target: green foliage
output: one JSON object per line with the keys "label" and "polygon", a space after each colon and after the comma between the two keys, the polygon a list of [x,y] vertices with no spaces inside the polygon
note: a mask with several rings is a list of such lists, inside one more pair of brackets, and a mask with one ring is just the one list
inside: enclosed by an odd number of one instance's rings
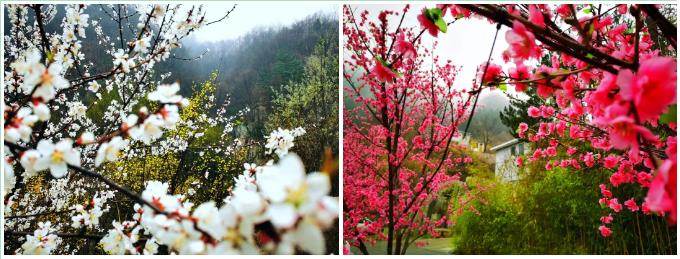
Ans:
{"label": "green foliage", "polygon": [[[292,82],[300,82],[304,79],[307,60],[314,53],[317,43],[323,39],[338,44],[338,23],[335,15],[319,14],[311,15],[291,25],[273,28],[258,28],[237,39],[218,42],[201,42],[189,41],[184,43],[184,47],[175,51],[178,57],[195,57],[201,55],[206,49],[210,49],[210,53],[197,60],[160,63],[159,69],[173,72],[168,79],[170,81],[179,80],[184,83],[190,83],[208,78],[210,70],[217,69],[221,76],[217,79],[218,86],[215,93],[216,103],[221,104],[230,101],[226,111],[231,115],[245,108],[251,109],[243,119],[242,134],[251,140],[260,141],[268,134],[266,124],[272,114],[280,112],[274,108],[275,90],[279,90]],[[334,46],[335,52],[328,52],[334,56],[338,55],[337,46]],[[181,94],[190,94],[188,89],[182,89]],[[337,80],[337,68],[333,77]]]}
{"label": "green foliage", "polygon": [[[337,157],[339,144],[339,114],[338,69],[338,56],[337,33],[332,33],[333,36],[323,37],[319,40],[314,48],[313,54],[306,59],[302,78],[296,81],[291,79],[288,84],[279,88],[273,87],[273,95],[271,107],[272,112],[268,115],[265,125],[266,134],[279,127],[291,129],[298,127],[304,127],[307,133],[295,139],[295,145],[291,151],[297,153],[301,158],[308,172],[321,170],[326,147],[330,149],[334,157]],[[338,250],[338,229],[331,229],[324,233],[328,253],[333,253]],[[339,177],[332,176],[331,195],[339,195]]]}
{"label": "green foliage", "polygon": [[559,168],[547,172],[539,166],[530,166],[523,174],[522,180],[515,182],[493,182],[495,187],[483,193],[483,202],[476,202],[475,206],[479,214],[468,211],[455,219],[453,246],[456,254],[667,254],[676,252],[675,228],[667,225],[660,217],[643,215],[625,210],[614,216],[614,221],[610,226],[615,233],[609,238],[601,237],[597,229],[600,224],[599,218],[611,211],[597,206],[596,202],[599,197],[598,185],[605,174],[600,168],[585,172],[572,172]]}
{"label": "green foliage", "polygon": [[444,33],[448,32],[447,31],[447,27],[446,23],[443,18],[443,13],[441,9],[439,8],[432,8],[430,9],[426,9],[423,11],[425,16],[436,25],[438,29]]}
{"label": "green foliage", "polygon": [[677,104],[674,104],[670,106],[667,112],[662,115],[660,119],[660,122],[666,124],[671,123],[675,123],[677,120]]}
{"label": "green foliage", "polygon": [[337,44],[329,39],[324,38],[317,44],[313,55],[307,58],[302,79],[298,81],[293,81],[279,89],[274,89],[274,97],[272,110],[277,111],[270,115],[266,123],[266,131],[270,132],[279,127],[286,128],[304,127],[307,133],[296,140],[293,150],[301,156],[308,170],[320,170],[322,158],[325,148],[331,148],[334,154],[338,154],[338,134],[339,130],[338,107],[338,88],[337,75],[338,67]]}
{"label": "green foliage", "polygon": [[[136,191],[142,191],[146,181],[155,180],[169,183],[171,191],[175,193],[187,193],[191,188],[195,194],[188,196],[192,201],[201,202],[212,200],[218,201],[227,196],[228,191],[233,184],[233,178],[241,173],[243,163],[247,162],[248,148],[243,146],[226,155],[223,151],[235,140],[222,135],[223,127],[219,125],[210,125],[208,115],[216,105],[212,96],[217,88],[216,81],[218,77],[217,72],[213,72],[208,79],[200,84],[191,85],[193,94],[188,105],[180,110],[181,122],[176,128],[165,133],[163,138],[172,139],[185,139],[188,143],[187,149],[181,151],[164,154],[154,154],[151,148],[138,143],[132,148],[143,155],[140,157],[132,158],[107,164],[103,172],[115,181]],[[202,136],[196,133],[204,133]]]}

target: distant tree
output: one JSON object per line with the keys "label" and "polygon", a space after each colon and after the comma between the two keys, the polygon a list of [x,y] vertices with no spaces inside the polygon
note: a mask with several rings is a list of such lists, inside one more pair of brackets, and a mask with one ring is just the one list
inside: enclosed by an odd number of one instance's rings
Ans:
{"label": "distant tree", "polygon": [[274,92],[271,108],[278,111],[267,118],[266,129],[267,133],[281,127],[293,128],[301,126],[309,131],[305,138],[296,143],[296,152],[302,156],[305,163],[313,170],[317,170],[321,167],[322,156],[325,148],[331,148],[333,154],[338,154],[338,134],[339,130],[337,78],[338,64],[338,57],[337,40],[333,37],[323,38],[317,43],[313,55],[307,58],[302,79],[297,81],[293,81],[282,87],[273,86]]}
{"label": "distant tree", "polygon": [[536,88],[528,88],[526,92],[529,99],[523,99],[517,95],[514,96],[509,94],[510,100],[510,105],[506,106],[499,114],[500,120],[503,125],[507,126],[508,131],[507,132],[516,138],[519,138],[517,131],[519,124],[523,122],[528,124],[529,127],[536,125],[540,122],[540,118],[533,118],[527,115],[527,109],[532,106],[538,107],[546,102],[536,94]]}

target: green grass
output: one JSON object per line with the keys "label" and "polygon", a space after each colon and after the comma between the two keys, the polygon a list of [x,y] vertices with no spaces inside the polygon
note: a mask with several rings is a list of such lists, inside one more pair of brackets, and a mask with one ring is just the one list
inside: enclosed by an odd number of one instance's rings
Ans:
{"label": "green grass", "polygon": [[[426,246],[419,248],[414,245],[416,244],[411,245],[407,250],[406,255],[447,255],[452,249],[452,238],[438,238],[436,239],[419,239],[419,241],[427,242]],[[370,255],[374,255],[385,254],[386,250],[386,241],[378,241],[375,246],[368,246],[367,249]],[[360,255],[362,254],[357,248],[353,247],[351,250],[352,254]]]}

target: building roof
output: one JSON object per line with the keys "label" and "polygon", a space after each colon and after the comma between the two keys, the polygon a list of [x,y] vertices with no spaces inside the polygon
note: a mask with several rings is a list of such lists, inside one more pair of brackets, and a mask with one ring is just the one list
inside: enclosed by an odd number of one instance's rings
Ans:
{"label": "building roof", "polygon": [[496,151],[513,145],[519,143],[519,139],[515,139],[517,138],[511,140],[493,147],[489,150],[494,151]]}

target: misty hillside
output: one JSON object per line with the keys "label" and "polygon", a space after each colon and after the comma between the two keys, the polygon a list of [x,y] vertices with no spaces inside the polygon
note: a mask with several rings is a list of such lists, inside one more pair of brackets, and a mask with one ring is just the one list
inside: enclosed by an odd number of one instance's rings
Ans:
{"label": "misty hillside", "polygon": [[[505,142],[514,138],[509,132],[511,130],[501,121],[500,114],[503,109],[510,104],[508,98],[499,91],[490,91],[488,92],[483,92],[480,96],[477,108],[470,124],[468,131],[471,137],[483,146],[483,152],[489,152],[491,147]],[[467,123],[467,121],[460,126],[460,130],[464,130]]]}
{"label": "misty hillside", "polygon": [[[306,61],[313,54],[315,47],[324,41],[323,53],[338,53],[338,21],[335,14],[327,13],[316,13],[287,26],[260,27],[237,39],[215,42],[199,42],[192,38],[184,39],[182,47],[173,51],[169,60],[156,64],[156,77],[169,72],[171,76],[163,81],[181,81],[180,93],[187,96],[191,95],[193,83],[199,83],[208,79],[211,73],[218,72],[215,102],[222,105],[228,98],[231,102],[227,109],[229,115],[248,107],[252,111],[245,116],[249,125],[248,136],[259,138],[264,135],[264,124],[271,110],[271,102],[273,98],[273,89],[279,90],[282,86],[302,79]],[[124,43],[135,37],[132,28],[118,28],[117,23],[109,18],[121,6],[92,5],[84,12],[89,14],[92,21],[97,21],[116,48],[123,48]],[[92,64],[88,64],[90,73],[94,74],[109,71],[113,65],[107,62],[97,62],[101,60],[111,60],[106,51],[112,46],[102,46],[95,34],[93,26],[86,28],[87,37],[82,40],[82,51],[86,56],[95,57]],[[45,26],[47,34],[63,32],[60,25],[64,15],[64,10],[58,10],[53,18],[48,21]],[[137,21],[139,15],[132,10],[135,6],[124,6],[123,13],[132,13],[127,19],[131,21]],[[9,31],[10,25],[6,14],[5,19],[5,31]],[[331,75],[337,75],[337,71],[327,71]],[[33,19],[33,13],[29,11],[29,20]],[[229,19],[225,19],[222,23],[229,23]],[[120,40],[120,34],[124,40]]]}
{"label": "misty hillside", "polygon": [[[159,64],[158,71],[169,71],[173,73],[168,80],[178,80],[183,83],[182,92],[190,92],[189,83],[204,80],[213,72],[218,72],[218,87],[216,95],[217,103],[223,103],[228,97],[231,102],[227,108],[230,113],[234,113],[244,108],[248,108],[252,111],[245,117],[251,126],[249,132],[252,137],[263,136],[263,127],[271,108],[273,89],[279,90],[282,86],[299,80],[303,77],[306,60],[312,55],[315,49],[322,41],[325,43],[323,53],[338,53],[337,44],[338,23],[336,18],[326,14],[315,14],[289,26],[257,29],[235,40],[216,42],[185,42],[183,47],[174,53],[175,61]],[[336,77],[337,71],[327,71],[327,73]]]}
{"label": "misty hillside", "polygon": [[[273,28],[263,28],[257,29],[238,39],[211,43],[201,42],[185,42],[183,47],[176,52],[175,56],[182,59],[175,62],[159,64],[159,70],[174,72],[169,80],[179,80],[185,83],[203,80],[216,68],[219,73],[218,81],[221,87],[216,96],[219,103],[230,94],[231,98],[230,110],[236,110],[248,107],[252,109],[269,106],[271,87],[278,87],[301,78],[306,58],[311,55],[315,47],[322,39],[328,42],[337,42],[337,19],[325,14],[316,14],[288,26]],[[337,44],[329,44],[329,53],[337,53]],[[193,60],[184,60],[202,56],[202,58]]]}

